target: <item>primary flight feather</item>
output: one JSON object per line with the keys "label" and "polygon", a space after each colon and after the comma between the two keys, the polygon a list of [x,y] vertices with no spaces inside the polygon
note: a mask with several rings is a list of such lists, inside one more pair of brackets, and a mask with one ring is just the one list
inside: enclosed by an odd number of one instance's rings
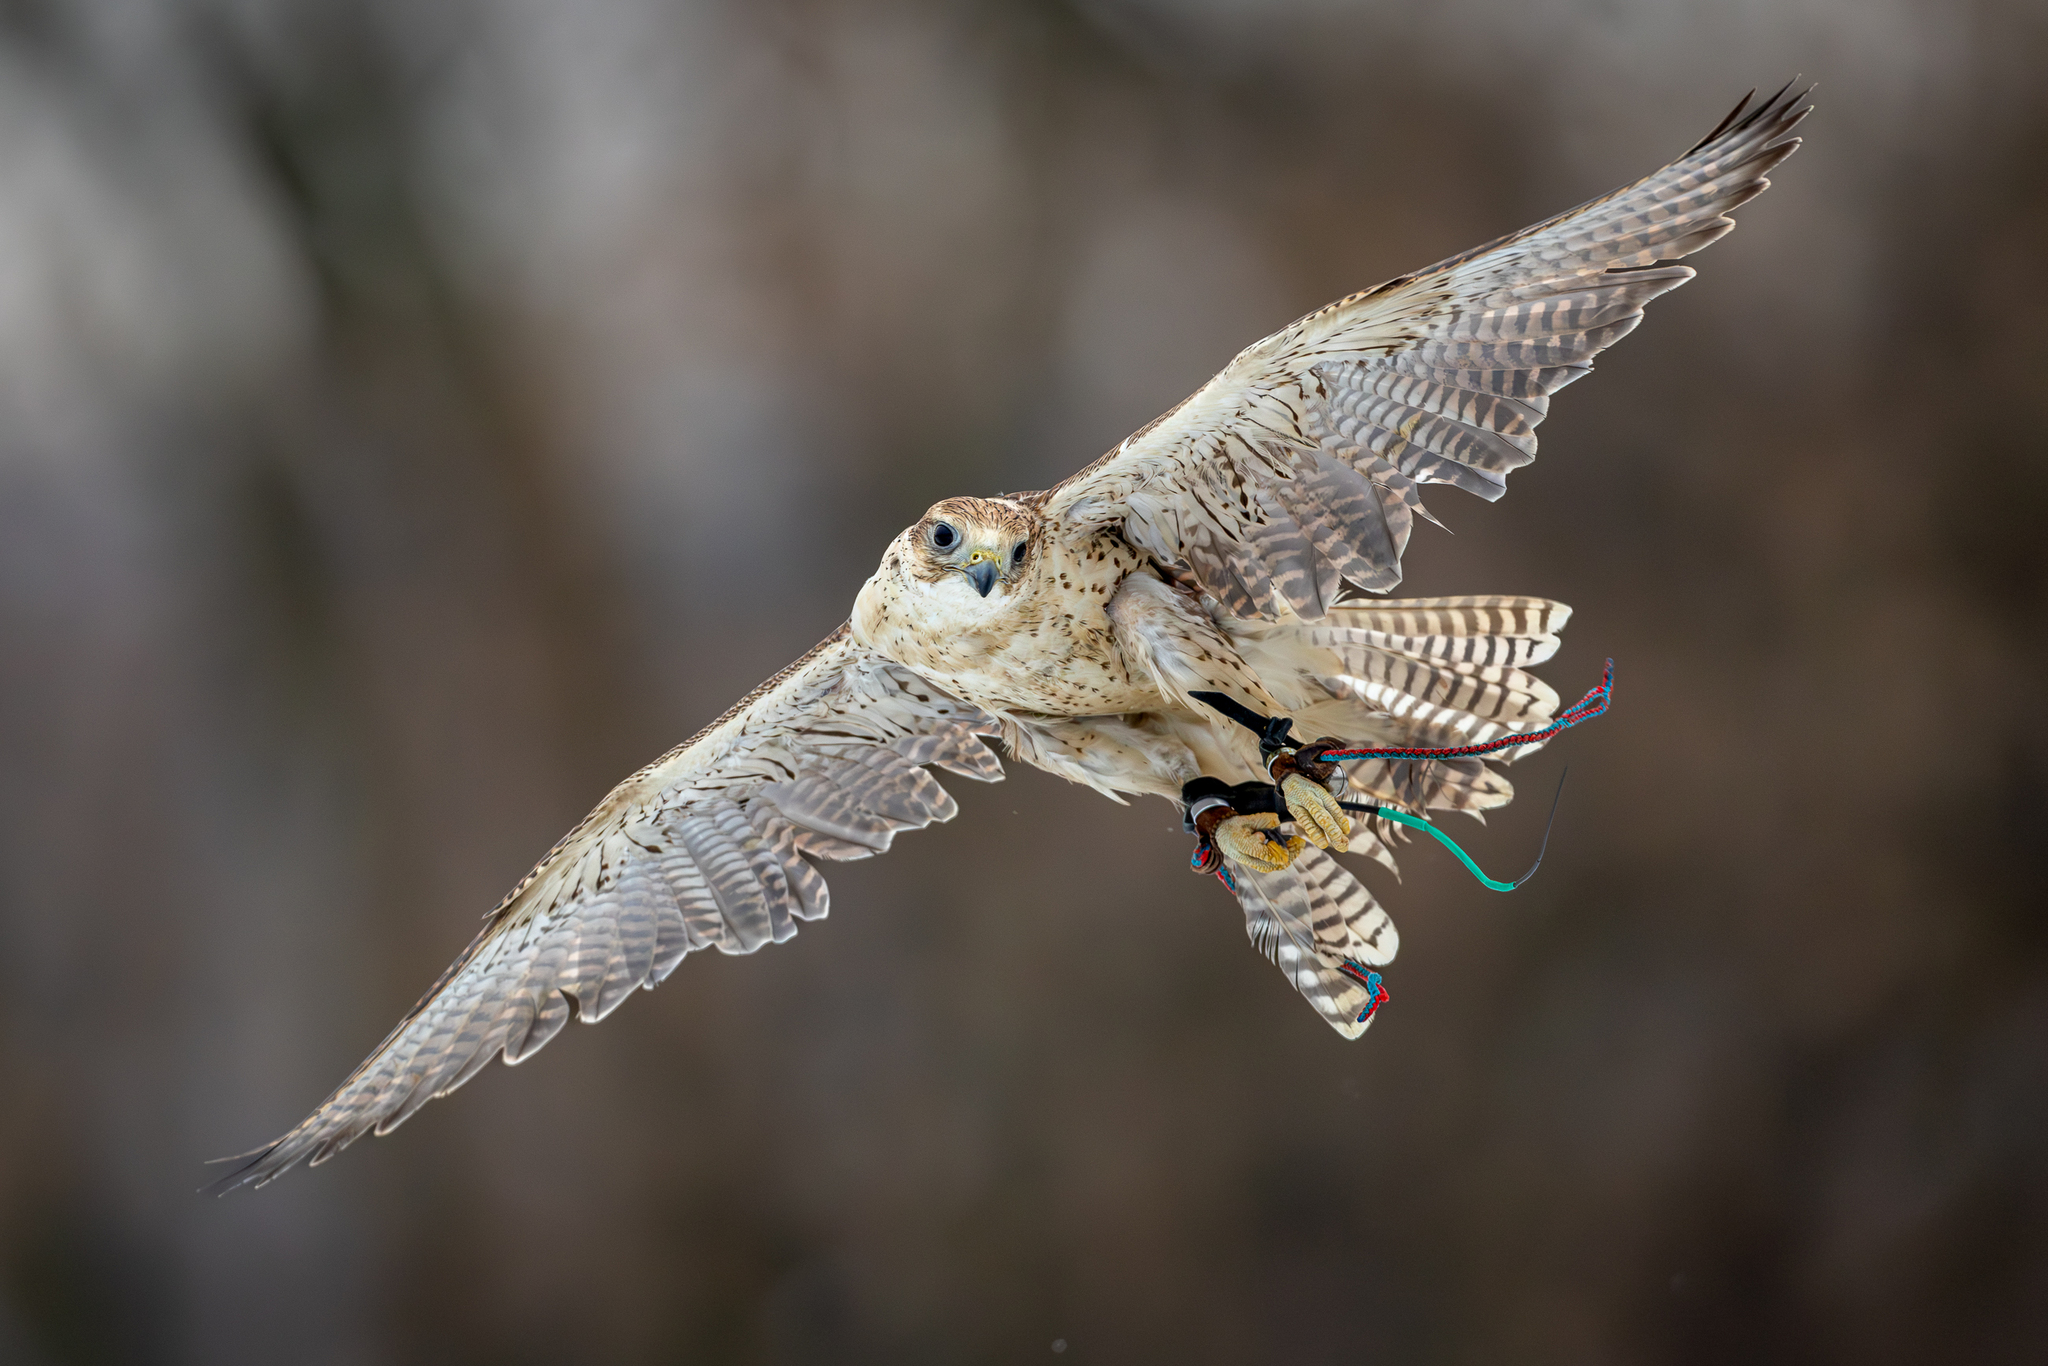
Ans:
{"label": "primary flight feather", "polygon": [[[474,940],[360,1067],[307,1119],[215,1185],[263,1184],[301,1161],[321,1162],[367,1132],[385,1133],[492,1061],[528,1058],[573,1018],[595,1022],[699,948],[747,954],[828,912],[821,864],[884,853],[897,832],[951,819],[957,808],[929,767],[988,782],[1004,776],[993,749],[1102,791],[1183,799],[1231,872],[1251,938],[1334,1028],[1353,1038],[1371,1021],[1368,987],[1342,968],[1391,960],[1399,937],[1369,891],[1331,853],[1357,852],[1394,867],[1378,821],[1354,827],[1313,774],[1269,770],[1253,737],[1190,695],[1218,691],[1262,713],[1293,716],[1302,732],[1400,746],[1466,745],[1544,725],[1559,697],[1526,669],[1553,654],[1571,609],[1536,597],[1376,600],[1395,585],[1424,484],[1447,483],[1495,500],[1511,470],[1531,461],[1551,394],[1585,374],[1597,353],[1635,328],[1644,304],[1693,276],[1676,262],[1733,229],[1729,213],[1768,187],[1767,172],[1794,151],[1806,93],[1787,89],[1758,104],[1747,99],[1695,148],[1651,176],[1548,221],[1327,306],[1247,348],[1196,394],[1048,493],[943,500],[892,542],[845,625],[690,740],[622,782],[509,893]],[[1415,811],[1498,807],[1513,789],[1488,762],[1361,762],[1347,776],[1374,801]],[[1222,789],[1277,779],[1269,810],[1238,812]]]}

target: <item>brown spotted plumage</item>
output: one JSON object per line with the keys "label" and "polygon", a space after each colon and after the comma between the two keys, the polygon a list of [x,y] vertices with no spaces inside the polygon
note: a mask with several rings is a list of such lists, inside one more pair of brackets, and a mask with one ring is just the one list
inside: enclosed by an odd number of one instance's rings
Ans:
{"label": "brown spotted plumage", "polygon": [[[944,500],[892,542],[845,626],[692,739],[623,782],[504,899],[474,941],[364,1063],[307,1119],[218,1184],[264,1183],[301,1161],[320,1162],[367,1132],[384,1133],[494,1060],[522,1061],[573,1019],[593,1021],[667,977],[691,950],[749,953],[827,914],[822,864],[885,852],[897,832],[951,819],[956,805],[927,768],[992,782],[1003,774],[991,748],[1108,793],[1176,796],[1192,777],[1263,778],[1251,737],[1189,697],[1210,689],[1296,720],[1298,733],[1412,746],[1463,745],[1543,725],[1559,697],[1528,670],[1553,654],[1570,609],[1536,597],[1370,600],[1395,585],[1424,484],[1448,483],[1493,500],[1512,470],[1532,460],[1548,399],[1640,321],[1642,305],[1692,276],[1674,261],[1716,240],[1796,145],[1804,95],[1787,92],[1737,110],[1691,152],[1651,176],[1554,219],[1323,308],[1248,348],[1190,398],[1048,494]],[[1335,1029],[1355,1038],[1369,1002],[1354,968],[1391,961],[1399,936],[1369,890],[1328,852],[1311,845],[1274,873],[1235,869],[1249,936]],[[1352,789],[1413,811],[1488,809],[1513,796],[1495,765],[1474,761],[1356,763]],[[1373,820],[1351,831],[1349,848],[1392,869],[1394,826]]]}

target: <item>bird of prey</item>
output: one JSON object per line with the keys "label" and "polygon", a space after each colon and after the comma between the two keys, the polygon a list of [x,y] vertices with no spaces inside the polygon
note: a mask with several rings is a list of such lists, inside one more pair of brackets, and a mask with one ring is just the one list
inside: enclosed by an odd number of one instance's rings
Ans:
{"label": "bird of prey", "polygon": [[[1372,1018],[1360,967],[1389,962],[1399,942],[1389,917],[1335,853],[1360,853],[1393,868],[1384,821],[1350,822],[1313,764],[1264,763],[1256,737],[1191,695],[1206,691],[1349,742],[1411,747],[1467,745],[1545,725],[1559,696],[1527,670],[1553,654],[1570,609],[1547,599],[1508,596],[1389,600],[1426,483],[1499,499],[1509,471],[1531,462],[1550,398],[1639,323],[1644,305],[1693,276],[1678,261],[1732,230],[1730,212],[1768,187],[1767,173],[1794,151],[1806,93],[1785,89],[1758,104],[1747,98],[1698,145],[1651,176],[1542,223],[1320,308],[1249,347],[1182,403],[1049,492],[942,500],[891,542],[845,624],[698,734],[622,782],[507,895],[472,942],[359,1068],[307,1119],[215,1185],[265,1183],[303,1160],[318,1164],[367,1132],[384,1134],[491,1062],[530,1058],[571,1020],[600,1021],[638,989],[655,987],[694,949],[746,955],[828,912],[822,865],[886,852],[897,832],[951,819],[957,806],[928,769],[989,782],[1004,776],[995,750],[1103,792],[1172,798],[1229,872],[1252,939],[1331,1026],[1355,1038]],[[1350,788],[1410,814],[1499,807],[1513,790],[1489,761],[1360,761],[1346,774]]]}

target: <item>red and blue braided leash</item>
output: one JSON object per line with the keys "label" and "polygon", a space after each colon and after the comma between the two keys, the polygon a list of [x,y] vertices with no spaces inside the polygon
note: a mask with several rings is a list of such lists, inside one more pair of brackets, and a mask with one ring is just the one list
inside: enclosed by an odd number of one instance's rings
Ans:
{"label": "red and blue braided leash", "polygon": [[1513,748],[1544,742],[1564,730],[1604,714],[1611,700],[1614,663],[1610,658],[1606,663],[1601,683],[1570,708],[1559,714],[1547,725],[1534,731],[1512,734],[1478,744],[1454,747],[1376,747],[1321,752],[1322,760],[1346,762],[1367,759],[1450,759],[1486,756]]}
{"label": "red and blue braided leash", "polygon": [[1380,973],[1368,970],[1347,958],[1340,963],[1339,970],[1365,987],[1369,996],[1369,1002],[1365,1010],[1356,1018],[1355,1023],[1365,1024],[1389,998]]}

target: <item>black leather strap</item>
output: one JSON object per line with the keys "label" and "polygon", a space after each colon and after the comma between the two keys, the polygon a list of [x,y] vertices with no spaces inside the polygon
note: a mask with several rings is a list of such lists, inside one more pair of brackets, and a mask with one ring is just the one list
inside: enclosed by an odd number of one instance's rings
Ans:
{"label": "black leather strap", "polygon": [[1184,830],[1192,834],[1195,828],[1189,811],[1195,803],[1211,797],[1225,800],[1233,814],[1239,815],[1273,812],[1284,817],[1288,815],[1275,785],[1254,780],[1231,786],[1216,778],[1201,777],[1184,785],[1182,796]]}

